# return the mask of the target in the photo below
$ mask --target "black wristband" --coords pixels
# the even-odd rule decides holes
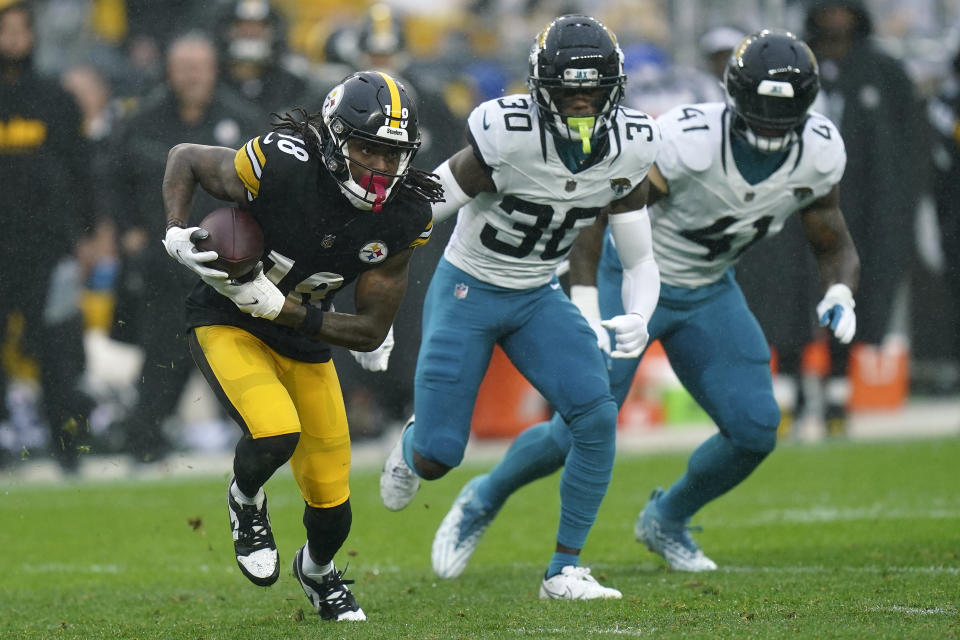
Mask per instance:
[[[306,314],[304,319],[298,328],[299,331],[305,335],[312,336],[319,332],[322,326],[324,311],[320,308],[312,305],[304,305],[306,310]]]

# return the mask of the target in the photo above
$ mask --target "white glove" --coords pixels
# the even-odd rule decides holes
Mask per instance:
[[[570,289],[570,299],[578,308],[596,335],[598,346],[605,354],[611,354],[610,334],[602,327],[598,301],[598,293],[596,287],[584,285],[572,285]]]
[[[829,287],[823,299],[818,303],[816,310],[820,325],[829,327],[840,342],[846,344],[851,343],[856,331],[856,318],[854,310],[855,304],[851,290],[844,284],[838,283]]]
[[[395,343],[394,336],[393,327],[391,326],[382,344],[376,349],[370,352],[350,351],[354,358],[365,370],[372,371],[386,371],[388,367],[388,361]]]
[[[608,332],[604,327],[600,318],[586,318],[590,327],[596,335],[598,347],[606,354],[611,354],[611,349],[610,336]]]
[[[649,339],[647,324],[643,316],[635,313],[616,316],[601,323],[604,328],[615,331],[616,348],[610,355],[614,358],[636,358],[641,355]]]
[[[225,272],[202,265],[217,259],[219,255],[214,251],[198,251],[194,243],[197,240],[205,239],[210,234],[205,230],[197,227],[181,228],[174,225],[167,229],[165,238],[162,242],[168,254],[201,277],[227,277]]]
[[[203,281],[223,295],[231,299],[240,310],[253,316],[273,320],[278,316],[284,305],[285,295],[266,277],[261,268],[257,268],[257,274],[252,280],[240,283],[220,276],[203,276]]]

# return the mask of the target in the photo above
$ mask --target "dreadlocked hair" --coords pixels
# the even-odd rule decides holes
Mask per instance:
[[[443,188],[439,181],[439,176],[433,173],[427,172],[416,168],[410,167],[407,172],[407,175],[402,186],[408,190],[416,197],[430,203],[445,202]]]
[[[321,112],[310,114],[302,107],[296,107],[292,111],[283,114],[271,113],[274,120],[273,131],[288,131],[300,136],[305,142],[311,139],[316,140],[317,147],[322,150],[323,143],[322,132],[324,128]],[[413,167],[409,167],[400,187],[407,190],[415,197],[429,203],[444,202],[442,186],[437,175]]]
[[[290,112],[286,112],[281,115],[275,112],[270,114],[274,120],[272,128],[274,132],[287,131],[300,136],[306,142],[312,139],[316,142],[318,149],[322,149],[323,140],[321,132],[323,128],[322,114],[318,112],[310,115],[303,107],[296,107]]]

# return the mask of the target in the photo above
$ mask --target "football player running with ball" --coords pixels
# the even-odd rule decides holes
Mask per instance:
[[[162,188],[168,229],[164,244],[171,255],[201,276],[186,302],[191,351],[206,380],[244,433],[237,444],[227,498],[237,562],[244,575],[257,585],[268,586],[277,580],[280,568],[262,485],[288,460],[305,503],[303,520],[307,542],[294,556],[293,571],[313,605],[325,620],[365,620],[365,615],[332,560],[350,531],[352,517],[349,496],[350,439],[343,400],[329,345],[370,353],[384,341],[406,289],[408,266],[414,248],[428,241],[432,227],[431,202],[441,198],[440,185],[409,165],[420,144],[416,109],[401,84],[382,72],[359,72],[348,77],[327,95],[320,114],[308,115],[302,109],[282,117],[274,130],[250,140],[239,149],[182,144],[171,149]],[[248,209],[263,229],[265,248],[263,265],[248,282],[236,282],[203,264],[217,258],[216,252],[196,252],[193,243],[199,228],[187,225],[189,205],[197,184],[214,196]],[[331,306],[335,291],[356,279],[356,314],[335,313]]]
[[[468,118],[468,145],[437,168],[447,202],[433,207],[436,221],[459,211],[456,227],[430,284],[425,301],[422,338],[415,379],[414,414],[387,459],[381,478],[381,496],[388,509],[400,510],[412,501],[421,479],[438,479],[462,461],[478,389],[496,344],[562,416],[570,454],[560,484],[561,510],[555,550],[542,581],[539,597],[565,599],[620,598],[620,591],[599,584],[578,559],[609,483],[614,458],[617,408],[610,391],[605,356],[597,346],[596,332],[561,289],[554,273],[580,231],[607,215],[623,262],[622,312],[606,324],[615,331],[614,358],[637,358],[647,342],[647,322],[656,304],[659,282],[646,209],[647,173],[656,157],[660,136],[656,123],[648,115],[619,106],[624,90],[623,55],[614,35],[591,16],[569,15],[555,19],[536,39],[529,58],[529,94],[510,95],[480,104]]]
[[[636,521],[635,538],[665,558],[671,569],[696,572],[717,569],[688,533],[688,521],[700,508],[740,484],[774,450],[780,414],[773,395],[769,347],[735,280],[733,268],[739,256],[762,237],[779,232],[786,218],[799,210],[807,240],[816,258],[825,295],[817,307],[818,317],[841,342],[848,343],[856,332],[853,293],[859,276],[859,260],[838,205],[838,185],[847,162],[843,143],[834,123],[809,109],[819,89],[818,65],[808,46],[790,33],[763,30],[747,37],[731,56],[724,76],[728,102],[679,106],[657,118],[664,140],[650,176],[654,247],[662,281],[659,303],[649,325],[651,339],[659,339],[680,381],[720,428],[691,454],[686,472],[667,490],[656,489]],[[433,568],[438,575],[452,579],[463,571],[482,534],[512,491],[569,463],[572,447],[562,413],[522,432],[492,472],[469,480],[437,531],[433,545]],[[595,227],[580,240],[594,239],[593,251],[576,249],[570,261],[593,255],[589,264],[571,265],[571,282],[575,287],[599,285],[599,318],[623,313],[618,293],[627,272],[622,266],[623,252],[615,227],[604,243],[602,229]],[[619,405],[625,400],[639,361],[615,360],[610,371],[611,389]]]

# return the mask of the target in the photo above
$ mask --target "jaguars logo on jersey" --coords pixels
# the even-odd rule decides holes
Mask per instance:
[[[574,171],[564,162],[553,138],[545,133],[540,110],[530,96],[516,93],[480,104],[468,118],[468,140],[498,189],[496,194],[482,193],[462,207],[451,239],[444,254],[448,261],[478,279],[511,289],[534,288],[551,282],[558,264],[567,256],[580,230],[594,223],[603,207],[624,196],[643,181],[658,152],[661,137],[657,123],[645,113],[619,106],[611,111],[608,126],[583,163]]]
[[[632,188],[632,182],[627,178],[619,177],[621,178],[614,178],[610,180],[610,187],[618,199],[619,198],[626,196]]]
[[[673,182],[682,186],[651,207],[654,249],[663,282],[672,286],[695,288],[715,282],[752,246],[766,236],[779,233],[788,217],[829,192],[841,179],[847,161],[842,139],[831,122],[817,112],[810,112],[799,136],[800,142],[785,149],[786,156],[781,166],[759,183],[750,184],[741,175],[732,156],[730,137],[731,112],[725,103],[706,103],[694,105],[680,105],[658,117],[664,143],[656,162],[660,172],[669,185]]]

